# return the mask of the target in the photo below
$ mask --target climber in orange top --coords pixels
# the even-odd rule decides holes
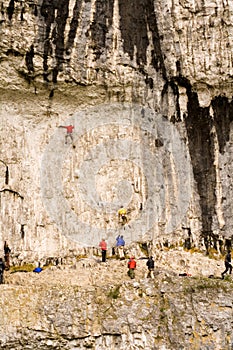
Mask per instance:
[[[72,134],[74,127],[73,125],[69,125],[67,126],[58,126],[61,128],[66,128],[67,132],[67,133],[65,137],[65,144],[67,144],[67,140],[69,136],[71,140],[73,143],[73,136]]]

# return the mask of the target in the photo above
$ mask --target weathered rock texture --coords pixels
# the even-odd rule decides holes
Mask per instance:
[[[1,349],[21,350],[50,349],[85,349],[89,348],[102,350],[113,349],[127,349],[170,350],[191,349],[196,350],[205,349],[216,350],[231,349],[233,344],[232,329],[232,280],[221,281],[218,277],[223,267],[222,262],[208,258],[196,253],[192,256],[182,251],[164,251],[160,250],[155,258],[156,264],[154,280],[146,278],[147,273],[146,260],[137,260],[136,279],[131,281],[127,275],[127,261],[108,260],[106,264],[102,264],[94,257],[77,261],[69,265],[54,266],[46,269],[38,275],[32,272],[25,273],[21,272],[6,274],[6,284],[1,286],[1,294],[0,309],[2,315],[0,331],[0,343]],[[180,277],[177,272],[190,272],[192,277]],[[214,273],[216,278],[208,279],[209,273]]]

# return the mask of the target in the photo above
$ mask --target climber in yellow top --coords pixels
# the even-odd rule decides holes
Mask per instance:
[[[127,211],[122,205],[121,207],[118,211],[118,216],[119,222],[122,222],[122,224],[126,224],[128,220],[127,217]]]

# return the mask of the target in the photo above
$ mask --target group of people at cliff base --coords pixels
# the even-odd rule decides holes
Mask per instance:
[[[118,235],[116,239],[116,245],[117,246],[112,249],[113,253],[114,256],[116,251],[119,258],[121,259],[119,260],[123,260],[125,259],[125,255],[124,251],[125,241],[122,235]],[[232,273],[231,254],[231,252],[229,248],[228,251],[225,257],[225,269],[221,274],[222,279],[224,279],[225,274],[229,273],[230,274]],[[128,261],[127,265],[128,267],[128,276],[133,279],[135,276],[136,263],[135,258],[133,255]],[[148,259],[146,264],[148,269],[148,273],[147,277],[150,278],[154,279],[154,260],[152,255]],[[106,262],[107,244],[104,238],[99,244],[100,249],[101,247],[102,255],[102,262]]]
[[[118,235],[116,239],[116,246],[113,250],[115,255],[115,248],[120,259],[120,260],[124,260],[125,258],[124,250],[125,242],[123,235]],[[133,279],[135,278],[136,261],[134,256],[130,257],[130,258],[127,263],[128,271],[127,273],[130,278]],[[152,256],[151,255],[148,259],[146,264],[148,269],[148,273],[147,277],[154,278],[154,261]],[[105,239],[103,238],[99,244],[100,250],[101,248],[102,258],[102,262],[106,262],[107,244]]]
[[[4,271],[10,269],[10,256],[11,250],[5,240],[4,247],[4,260],[0,257],[0,284],[2,284],[4,279]],[[124,249],[125,245],[125,241],[123,235],[118,235],[116,238],[116,247],[115,245],[116,252],[120,260],[125,260],[125,253]],[[231,254],[231,250],[229,248],[225,257],[225,270],[221,274],[222,280],[227,273],[232,274]],[[131,256],[127,263],[128,271],[128,275],[131,279],[135,279],[135,271],[137,264],[134,256]],[[147,260],[146,265],[148,269],[147,277],[154,279],[154,260],[151,255]],[[101,250],[102,256],[102,262],[106,262],[107,248],[107,241],[103,238],[99,244]],[[40,264],[33,272],[42,272],[42,267],[41,269]]]

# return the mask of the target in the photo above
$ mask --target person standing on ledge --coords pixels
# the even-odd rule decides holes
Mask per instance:
[[[10,254],[11,250],[8,245],[6,241],[5,240],[4,247],[4,254],[5,266],[6,270],[9,270],[10,268]]]
[[[102,262],[106,262],[107,245],[107,244],[104,238],[103,238],[101,242],[99,244],[100,249],[101,247],[102,258]]]
[[[229,274],[233,273],[232,272],[231,257],[231,252],[229,249],[227,255],[226,253],[225,262],[225,270],[222,272],[221,277],[222,275],[222,279],[224,279],[224,275],[228,272],[229,269]]]
[[[124,252],[125,241],[124,240],[123,235],[118,235],[118,237],[116,239],[116,243],[117,253],[120,259],[123,260],[125,259]]]
[[[154,278],[154,261],[152,256],[151,255],[148,259],[146,264],[148,268],[148,272],[149,270],[147,277],[149,278],[150,276],[153,280]]]
[[[69,125],[67,126],[59,126],[59,128],[66,128],[67,132],[65,136],[65,144],[67,144],[67,140],[69,136],[71,140],[73,143],[73,133],[72,135],[74,127],[73,125]]]
[[[5,265],[2,258],[0,258],[0,284],[4,283],[3,282],[3,278],[5,267]]]
[[[134,271],[136,268],[136,264],[135,257],[133,256],[129,259],[128,264],[128,276],[132,279],[136,278],[135,277],[135,271]]]

